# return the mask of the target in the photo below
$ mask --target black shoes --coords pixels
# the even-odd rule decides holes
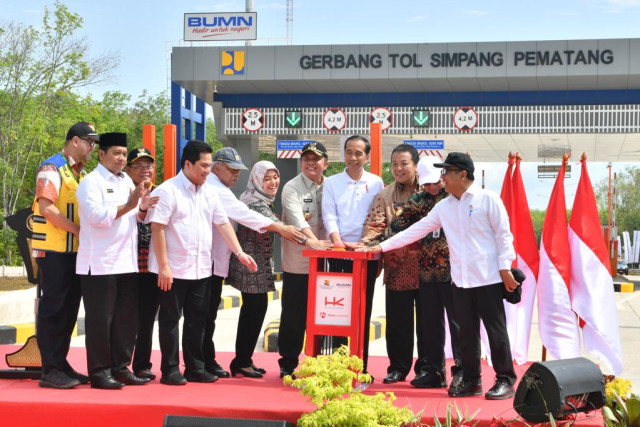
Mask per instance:
[[[216,363],[216,364],[211,367],[205,367],[205,370],[209,373],[220,378],[228,378],[230,375],[230,373],[222,368],[219,364]]]
[[[252,366],[253,370],[262,374],[266,374],[266,370],[262,368],[256,367],[256,366],[252,364]]]
[[[404,381],[406,377],[406,374],[402,374],[401,372],[394,370],[393,370],[386,375],[383,380],[384,385],[385,384],[391,384],[396,383],[402,381]]]
[[[463,373],[461,369],[454,374],[452,379],[451,386],[453,388],[458,388],[463,379]]]
[[[172,385],[176,386],[181,385],[187,385],[187,379],[182,375],[181,375],[179,371],[175,371],[168,374],[162,374],[160,381],[161,383],[167,385]]]
[[[91,388],[95,388],[109,390],[122,389],[125,385],[125,383],[120,382],[116,380],[113,376],[109,376],[105,377],[95,377],[91,378]]]
[[[236,374],[240,374],[246,377],[253,378],[262,378],[263,374],[256,370],[252,368],[251,369],[253,370],[247,370],[243,368],[236,368],[232,366],[233,367],[230,367],[231,372],[231,376],[235,378]]]
[[[185,370],[184,378],[189,382],[207,383],[211,383],[218,380],[218,376],[212,374],[203,369],[204,370],[192,371]]]
[[[294,373],[293,374],[294,370],[292,368],[291,370],[284,368],[280,368],[280,378],[284,378],[286,376],[290,376],[293,378],[291,379],[296,379],[296,377]]]
[[[515,388],[510,381],[504,378],[496,377],[495,383],[491,389],[485,394],[485,398],[489,400],[502,400],[510,398],[515,395]]]
[[[142,378],[135,375],[131,371],[126,370],[121,372],[113,373],[113,378],[118,381],[126,385],[142,385],[150,382],[151,380],[148,378]]]
[[[473,381],[465,380],[463,377],[455,387],[452,382],[452,384],[448,391],[448,395],[451,397],[459,397],[478,396],[482,394],[482,385],[480,380]]]
[[[65,371],[66,375],[72,379],[76,379],[77,380],[82,384],[88,384],[89,382],[89,376],[80,373],[71,368],[71,370],[66,372]]]
[[[39,386],[44,388],[65,389],[70,389],[82,383],[79,380],[71,377],[63,372],[57,369],[53,368],[49,372],[45,374],[43,373],[39,382]]]
[[[447,383],[445,375],[445,371],[436,370],[428,369],[424,370],[411,381],[410,384],[415,387],[420,388],[442,388],[447,387]]]
[[[135,375],[140,378],[149,378],[147,379],[152,380],[156,379],[156,375],[149,369],[143,369],[136,372]]]

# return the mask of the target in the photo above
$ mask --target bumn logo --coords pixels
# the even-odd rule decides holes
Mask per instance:
[[[224,75],[243,75],[245,71],[245,51],[221,51],[221,73]]]

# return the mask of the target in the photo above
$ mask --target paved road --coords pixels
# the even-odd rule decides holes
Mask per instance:
[[[633,293],[616,293],[616,298],[623,353],[623,362],[624,370],[621,376],[632,381],[636,393],[640,393],[640,292]],[[236,334],[236,330],[239,308],[234,308],[219,311],[215,336],[216,350],[233,353]],[[529,361],[541,361],[542,351],[542,346],[538,331],[538,322],[536,314],[533,321],[529,353]],[[385,315],[384,292],[380,278],[376,286],[372,318]],[[279,319],[281,308],[279,299],[269,303],[264,326],[270,321]],[[386,342],[383,337],[370,343],[370,355],[386,356]],[[72,339],[72,346],[84,346],[84,336]],[[239,294],[236,290],[228,286],[224,286],[223,295]],[[154,349],[159,349],[156,326],[154,333]],[[264,351],[262,337],[257,346],[256,351]],[[598,361],[586,353],[583,355],[597,362]],[[606,367],[601,365],[603,372],[608,373]],[[282,283],[278,282],[277,287]],[[635,278],[640,280],[640,276]]]

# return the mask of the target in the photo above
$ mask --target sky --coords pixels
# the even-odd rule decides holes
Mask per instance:
[[[640,38],[640,0],[540,0],[531,2],[487,0],[474,2],[399,0],[392,1],[368,0],[295,0],[293,11],[292,45],[421,43],[632,38]],[[169,89],[169,53],[172,46],[189,45],[183,41],[183,14],[195,12],[236,12],[245,10],[245,1],[218,1],[112,0],[106,1],[84,0],[67,0],[61,2],[83,18],[83,27],[77,34],[86,38],[90,46],[90,56],[115,55],[120,59],[120,65],[108,83],[87,89],[98,100],[105,91],[116,90],[130,94],[135,100],[144,90],[153,95]],[[254,0],[254,9],[258,14],[258,45],[286,44],[286,0]],[[54,2],[42,0],[0,0],[0,22],[19,22],[39,28],[46,7],[54,9]],[[545,209],[553,186],[554,179],[537,179],[537,163],[523,163],[523,176],[530,206],[535,209]],[[506,152],[504,164],[478,164],[478,170],[486,169],[486,187],[499,192],[506,168]],[[571,207],[579,176],[578,158],[571,160],[574,171],[566,181],[567,208]],[[589,173],[594,184],[608,176],[607,163],[590,163]],[[621,172],[630,165],[614,162],[613,171]],[[218,46],[236,45],[240,42],[216,42]]]

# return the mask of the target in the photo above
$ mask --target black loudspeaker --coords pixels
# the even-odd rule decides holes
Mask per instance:
[[[585,412],[600,408],[605,404],[605,394],[603,374],[596,364],[585,358],[576,358],[535,363],[526,371],[518,386],[514,400],[514,409],[526,420],[530,422],[542,422],[549,421],[549,414],[558,419],[580,412]]]
[[[166,415],[163,426],[168,427],[295,427],[294,423],[283,421],[268,420],[246,419],[219,418],[211,417]]]

